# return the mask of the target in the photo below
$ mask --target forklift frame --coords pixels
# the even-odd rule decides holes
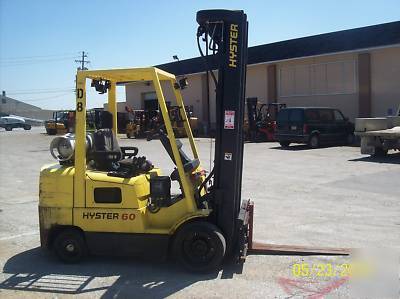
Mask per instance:
[[[78,71],[77,76],[76,109],[75,165],[74,188],[75,207],[84,207],[86,167],[86,79],[102,80],[106,80],[110,82],[110,86],[108,90],[108,106],[113,118],[113,125],[112,129],[115,136],[117,136],[117,113],[116,90],[116,84],[121,82],[144,81],[152,81],[157,95],[159,105],[164,121],[168,137],[170,141],[173,155],[181,181],[184,194],[189,198],[186,202],[190,211],[196,211],[194,198],[190,189],[190,185],[184,171],[182,160],[180,155],[170,119],[169,118],[165,99],[161,85],[161,81],[169,82],[173,91],[179,107],[181,116],[184,121],[184,127],[187,134],[194,159],[199,159],[198,153],[184,107],[182,96],[179,90],[175,89],[176,78],[174,75],[154,67],[147,68],[118,69],[108,70]]]

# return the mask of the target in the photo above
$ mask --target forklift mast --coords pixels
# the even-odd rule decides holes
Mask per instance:
[[[212,188],[210,188],[210,194],[213,204],[213,220],[223,232],[226,240],[227,253],[231,253],[238,237],[238,218],[241,205],[241,193],[244,137],[243,132],[247,55],[247,39],[248,29],[247,16],[243,11],[223,10],[202,10],[197,13],[198,31],[198,43],[201,36],[206,42],[206,47],[212,51],[214,55],[210,56],[203,56],[199,42],[199,49],[206,62],[207,68],[215,61],[218,72],[218,81],[210,69],[216,86],[216,124],[215,147],[214,168],[209,176],[213,175]],[[213,61],[208,60],[211,56]]]

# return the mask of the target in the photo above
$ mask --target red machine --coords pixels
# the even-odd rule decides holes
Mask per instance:
[[[278,103],[260,104],[257,98],[247,98],[248,125],[247,138],[251,141],[255,142],[268,141],[275,141],[276,123],[277,114],[282,108],[286,108],[286,104],[282,103]]]

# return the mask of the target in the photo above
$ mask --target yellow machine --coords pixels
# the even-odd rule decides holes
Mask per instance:
[[[123,254],[148,253],[155,249],[158,254],[161,246],[166,254],[171,245],[172,236],[177,242],[176,236],[183,224],[191,223],[210,214],[210,209],[196,202],[195,192],[205,177],[200,165],[196,148],[185,110],[181,108],[185,132],[189,139],[192,158],[188,157],[183,151],[181,143],[175,138],[160,82],[165,82],[174,88],[175,76],[156,68],[129,69],[94,71],[77,71],[76,124],[76,136],[58,137],[52,147],[58,151],[57,158],[59,163],[45,166],[41,169],[39,210],[41,243],[43,247],[53,248],[60,258],[67,262],[77,262],[88,252],[99,253],[121,249]],[[161,175],[160,169],[154,167],[143,157],[137,157],[137,148],[119,148],[115,137],[117,131],[115,83],[127,81],[152,81],[156,91],[166,131],[161,141],[177,167],[170,178],[179,181],[182,193],[174,196],[169,194],[170,177]],[[86,83],[88,79],[104,82],[108,86],[108,103],[112,118],[110,128],[103,128],[92,134],[86,134]],[[178,106],[184,107],[179,89],[173,88]],[[102,140],[107,144],[114,143],[114,146],[101,148],[96,138]],[[182,261],[190,266],[190,260]],[[126,152],[130,150],[134,150],[133,155]]]
[[[140,129],[140,124],[137,124],[132,121],[129,121],[126,126],[126,134],[127,138],[131,138],[133,137],[137,138],[138,135],[139,137]]]
[[[212,75],[216,88],[216,126],[214,160],[214,167],[206,176],[200,165],[198,154],[180,91],[186,85],[177,81],[174,75],[153,67],[149,68],[84,71],[77,72],[76,109],[76,133],[55,138],[50,147],[52,155],[60,162],[42,167],[40,175],[39,208],[41,247],[52,248],[64,262],[78,262],[88,253],[107,253],[142,256],[152,254],[161,257],[170,253],[187,268],[193,271],[217,270],[225,258],[232,258],[240,263],[244,261],[248,252],[299,251],[299,246],[275,246],[253,242],[253,215],[254,207],[250,200],[242,200],[241,192],[243,160],[243,124],[244,116],[247,50],[247,15],[242,11],[216,10],[198,11],[196,19],[198,23],[197,38],[201,55],[207,62],[209,58],[201,49],[200,42],[205,41],[205,47],[210,48],[208,35],[218,52],[215,57],[218,61],[218,80]],[[176,167],[169,176],[165,176],[144,157],[138,156],[138,147],[120,147],[116,138],[117,126],[116,83],[150,81],[155,89],[163,120],[158,133],[162,144]],[[86,133],[86,86],[87,80],[92,80],[91,86],[101,93],[108,93],[109,112],[102,113],[100,124],[93,133]],[[172,88],[190,147],[189,156],[184,152],[182,143],[176,139],[162,88]],[[181,191],[175,195],[171,195],[171,181],[178,181]],[[317,250],[313,248],[310,252],[343,252],[339,250]]]
[[[70,133],[74,132],[75,128],[75,110],[62,110],[53,112],[53,118],[45,122],[45,127],[47,135],[54,135]],[[103,108],[96,108],[85,111],[87,115],[86,120],[86,125],[87,131],[94,131],[99,121],[102,111],[103,113]]]
[[[158,110],[137,110],[129,109],[130,119],[127,123],[125,131],[127,138],[141,138],[148,137],[157,133],[159,127],[160,127],[161,123]]]
[[[46,121],[45,124],[46,133],[49,135],[64,134],[69,132],[74,121],[75,115],[75,111],[62,110],[61,111],[57,111],[53,112],[53,116],[52,119]]]
[[[170,117],[173,130],[176,136],[179,138],[187,137],[184,126],[184,120],[179,116],[181,115],[180,108],[179,106],[169,106],[168,109]],[[185,106],[184,109],[191,128],[192,132],[194,136],[197,136],[198,132],[198,118],[193,116],[193,111],[187,106]]]

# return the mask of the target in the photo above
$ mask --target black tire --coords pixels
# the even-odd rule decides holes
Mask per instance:
[[[320,144],[320,139],[318,135],[317,134],[313,134],[312,136],[311,134],[308,144],[308,146],[313,149],[319,148]]]
[[[183,267],[192,272],[209,272],[218,270],[224,258],[226,250],[226,241],[221,231],[214,225],[205,221],[196,221],[184,225],[176,234],[173,244],[173,255]]]
[[[71,229],[67,229],[60,232],[54,239],[53,248],[56,254],[60,260],[66,263],[77,263],[81,261],[87,254],[87,246],[82,234],[82,233],[77,230]]]
[[[129,140],[131,137],[132,137],[128,132],[126,135]]]
[[[24,127],[24,130],[31,130],[31,125],[24,125],[23,129]]]
[[[10,126],[5,126],[5,130],[8,131],[12,131],[13,128]]]
[[[289,147],[290,143],[289,141],[280,141],[279,144],[282,145],[280,146],[284,148]]]
[[[376,147],[375,149],[375,153],[371,156],[376,157],[384,157],[388,154],[388,150],[383,149],[382,147]]]
[[[56,135],[57,131],[56,129],[46,129],[47,134],[50,135]]]

